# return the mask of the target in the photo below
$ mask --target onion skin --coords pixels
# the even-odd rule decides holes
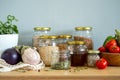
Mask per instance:
[[[9,64],[14,65],[21,61],[22,61],[21,55],[19,54],[15,48],[10,48],[6,49],[3,53],[2,52],[1,59],[3,59]]]
[[[36,50],[31,48],[27,48],[22,55],[22,58],[23,62],[28,64],[35,65],[39,64],[41,59],[40,60],[40,55],[39,54]]]

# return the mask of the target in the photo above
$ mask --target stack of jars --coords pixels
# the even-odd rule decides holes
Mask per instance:
[[[93,66],[95,64],[95,60],[97,60],[99,56],[98,55],[99,52],[93,50],[93,46],[92,33],[92,27],[75,27],[75,31],[72,39],[72,35],[65,35],[67,34],[59,35],[51,35],[49,34],[51,29],[50,27],[36,27],[35,29],[34,27],[35,33],[36,34],[33,38],[33,46],[37,47],[38,50],[40,54],[41,58],[45,64],[47,66],[51,66],[52,69],[60,69],[58,70],[65,69],[70,69],[71,66],[86,66],[84,65]],[[93,59],[92,60],[90,56],[94,56],[97,55],[97,58],[93,57]],[[90,64],[90,62],[94,59],[93,64]],[[93,53],[95,54],[90,54]]]

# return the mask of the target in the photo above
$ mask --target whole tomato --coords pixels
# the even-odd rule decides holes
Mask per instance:
[[[96,61],[96,67],[99,69],[105,69],[106,68],[108,64],[106,60],[103,58],[102,58]]]
[[[113,45],[109,47],[109,52],[114,53],[119,53],[120,51],[120,47],[116,45]]]
[[[105,47],[108,49],[110,48],[108,47],[115,45],[113,46],[117,45],[117,41],[114,39],[112,39],[106,43]]]
[[[102,46],[97,49],[101,52],[106,52],[107,51],[105,47],[103,46]]]

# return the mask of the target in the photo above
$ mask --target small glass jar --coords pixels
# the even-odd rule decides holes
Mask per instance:
[[[71,65],[70,59],[70,55],[68,50],[64,50],[60,51],[53,51],[52,55],[51,68],[54,69],[59,70],[63,70],[70,69]]]
[[[94,67],[97,60],[101,59],[100,58],[99,53],[101,52],[98,50],[89,50],[88,52],[87,61],[87,65],[91,67]]]
[[[46,66],[50,66],[51,64],[51,59],[52,61],[51,55],[52,57],[52,51],[58,51],[59,49],[57,45],[57,42],[58,36],[54,35],[50,35],[48,36],[40,36],[39,46],[38,50],[40,54],[41,58],[45,64]]]
[[[86,45],[89,50],[93,49],[93,45],[92,34],[92,27],[85,26],[81,26],[79,27],[75,27],[74,40],[79,41],[77,40],[82,41],[84,41]]]
[[[75,45],[75,41],[69,41],[67,42],[68,46],[68,49],[71,55],[72,54],[73,54],[74,47]]]
[[[87,61],[87,48],[84,41],[75,41],[74,50],[73,49],[73,54],[71,54],[71,66],[82,66],[86,65]]]
[[[34,35],[32,39],[32,43],[34,47],[38,47],[39,45],[39,36],[46,35],[50,35],[50,32],[51,28],[49,27],[35,27],[34,30]]]
[[[59,35],[59,40],[58,44],[59,50],[66,50],[68,47],[67,42],[72,40],[72,35],[64,34],[66,35]]]

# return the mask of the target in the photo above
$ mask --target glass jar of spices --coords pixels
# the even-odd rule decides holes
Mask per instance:
[[[39,47],[39,36],[46,35],[50,35],[50,32],[51,28],[49,27],[35,27],[34,30],[34,35],[32,39],[32,43],[34,47]]]
[[[94,67],[97,60],[101,59],[100,58],[99,53],[101,52],[98,50],[89,50],[88,52],[87,61],[87,65],[91,67]]]
[[[89,50],[93,49],[93,45],[92,32],[92,27],[86,26],[82,26],[78,27],[75,27],[74,40],[79,41],[77,40],[82,41],[84,41],[86,45]]]
[[[71,54],[71,66],[82,66],[86,65],[87,61],[87,48],[84,41],[75,41],[74,50],[73,49],[73,54]]]

